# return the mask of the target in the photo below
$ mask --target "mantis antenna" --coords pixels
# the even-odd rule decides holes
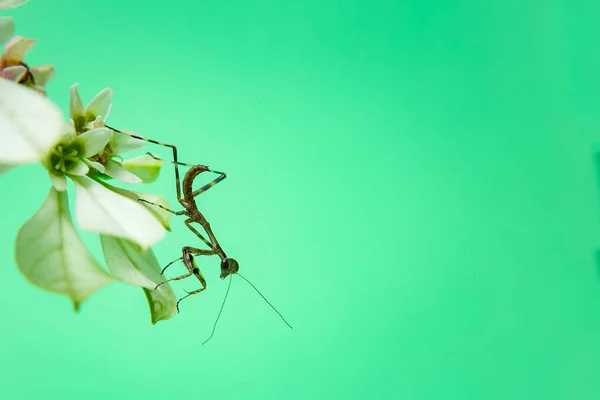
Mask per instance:
[[[202,344],[203,345],[207,343],[213,336],[215,332],[217,324],[221,315],[230,290],[231,285],[232,281],[232,275],[230,275],[229,283],[228,286],[224,299],[217,317],[214,324],[212,331],[210,335]]]
[[[268,301],[265,297],[248,279],[241,275],[242,274],[237,273],[238,277],[239,276],[251,285],[256,291],[265,301],[280,317],[284,322],[290,329],[294,328],[288,323],[280,312]]]

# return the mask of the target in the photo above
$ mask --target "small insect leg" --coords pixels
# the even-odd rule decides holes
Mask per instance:
[[[163,275],[167,268],[176,262],[182,260],[182,257],[179,257],[179,258],[170,262],[162,269],[161,274],[162,275]]]
[[[172,278],[171,278],[160,283],[154,288],[155,290],[160,286],[165,283],[173,281],[178,280],[184,279],[191,276],[194,273],[190,272],[187,274],[182,275]]]
[[[155,144],[162,146],[171,148],[173,155],[175,175],[177,195],[178,202],[181,198],[181,187],[180,180],[177,157],[177,148],[173,145],[160,142],[130,133],[119,130],[111,127],[107,125],[104,125],[108,128],[114,131],[131,137],[140,140]]]
[[[147,200],[142,198],[138,198],[139,203],[140,202],[143,202],[162,209],[175,215],[181,215],[185,214],[186,211],[185,210],[177,211],[177,212],[163,206],[159,204],[151,202]]]
[[[179,303],[184,299],[190,296],[201,292],[206,289],[207,286],[206,281],[202,274],[200,270],[197,266],[193,258],[193,254],[200,255],[211,255],[215,253],[210,250],[206,250],[194,248],[186,246],[182,250],[183,256],[183,260],[190,273],[195,275],[201,283],[202,288],[195,290],[191,292],[186,291],[187,295],[178,300],[176,306],[179,313]]]
[[[179,303],[183,300],[195,294],[197,294],[205,290],[206,289],[206,285],[203,285],[205,286],[201,288],[190,292],[186,291],[187,295],[179,299],[176,305],[177,309],[178,313],[179,311]]]

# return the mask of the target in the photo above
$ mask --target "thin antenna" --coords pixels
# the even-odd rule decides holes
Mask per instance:
[[[291,325],[287,322],[280,312],[273,306],[257,288],[246,278],[238,273],[236,274],[239,276],[251,285],[256,291],[266,302],[281,318],[290,329],[293,329]]]
[[[232,282],[232,275],[230,275],[230,277],[228,287],[221,307],[216,320],[213,327],[211,334],[208,339],[207,339],[201,344],[203,345],[207,343],[213,336],[215,332],[217,324],[223,310]]]

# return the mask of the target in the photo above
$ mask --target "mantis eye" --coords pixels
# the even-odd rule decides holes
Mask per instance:
[[[235,259],[230,258],[226,258],[222,260],[221,265],[221,278],[226,278],[229,274],[233,274],[237,273],[239,269],[239,265]]]

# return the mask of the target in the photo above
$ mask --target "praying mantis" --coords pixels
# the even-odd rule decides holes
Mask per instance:
[[[168,282],[185,279],[193,275],[198,279],[202,287],[189,292],[177,301],[176,308],[179,313],[179,303],[190,296],[200,293],[206,289],[207,285],[205,278],[196,263],[194,256],[207,256],[216,255],[221,259],[220,268],[220,279],[230,278],[228,288],[211,335],[203,344],[207,342],[213,335],[231,286],[231,279],[233,275],[237,275],[250,284],[256,291],[282,319],[288,327],[293,328],[282,315],[251,282],[239,273],[239,263],[234,259],[227,256],[214,234],[208,221],[199,210],[196,201],[196,197],[205,192],[226,178],[226,173],[214,170],[205,165],[197,165],[182,163],[178,161],[176,146],[140,136],[113,128],[107,125],[106,127],[114,131],[139,140],[166,147],[171,149],[173,158],[172,162],[174,166],[177,199],[183,209],[179,211],[174,211],[159,204],[153,203],[140,197],[138,200],[165,210],[177,216],[187,216],[183,224],[210,248],[205,249],[189,246],[182,247],[182,256],[166,265],[161,272],[162,275],[167,268],[177,261],[182,260],[187,269],[187,273],[166,280],[158,284],[155,289],[161,285]],[[215,179],[196,190],[193,189],[194,180],[206,171],[218,175]],[[180,178],[179,166],[184,166],[189,168],[181,182]],[[194,223],[199,224],[205,231],[208,239],[191,224]],[[151,153],[146,153],[155,159],[163,160]]]

